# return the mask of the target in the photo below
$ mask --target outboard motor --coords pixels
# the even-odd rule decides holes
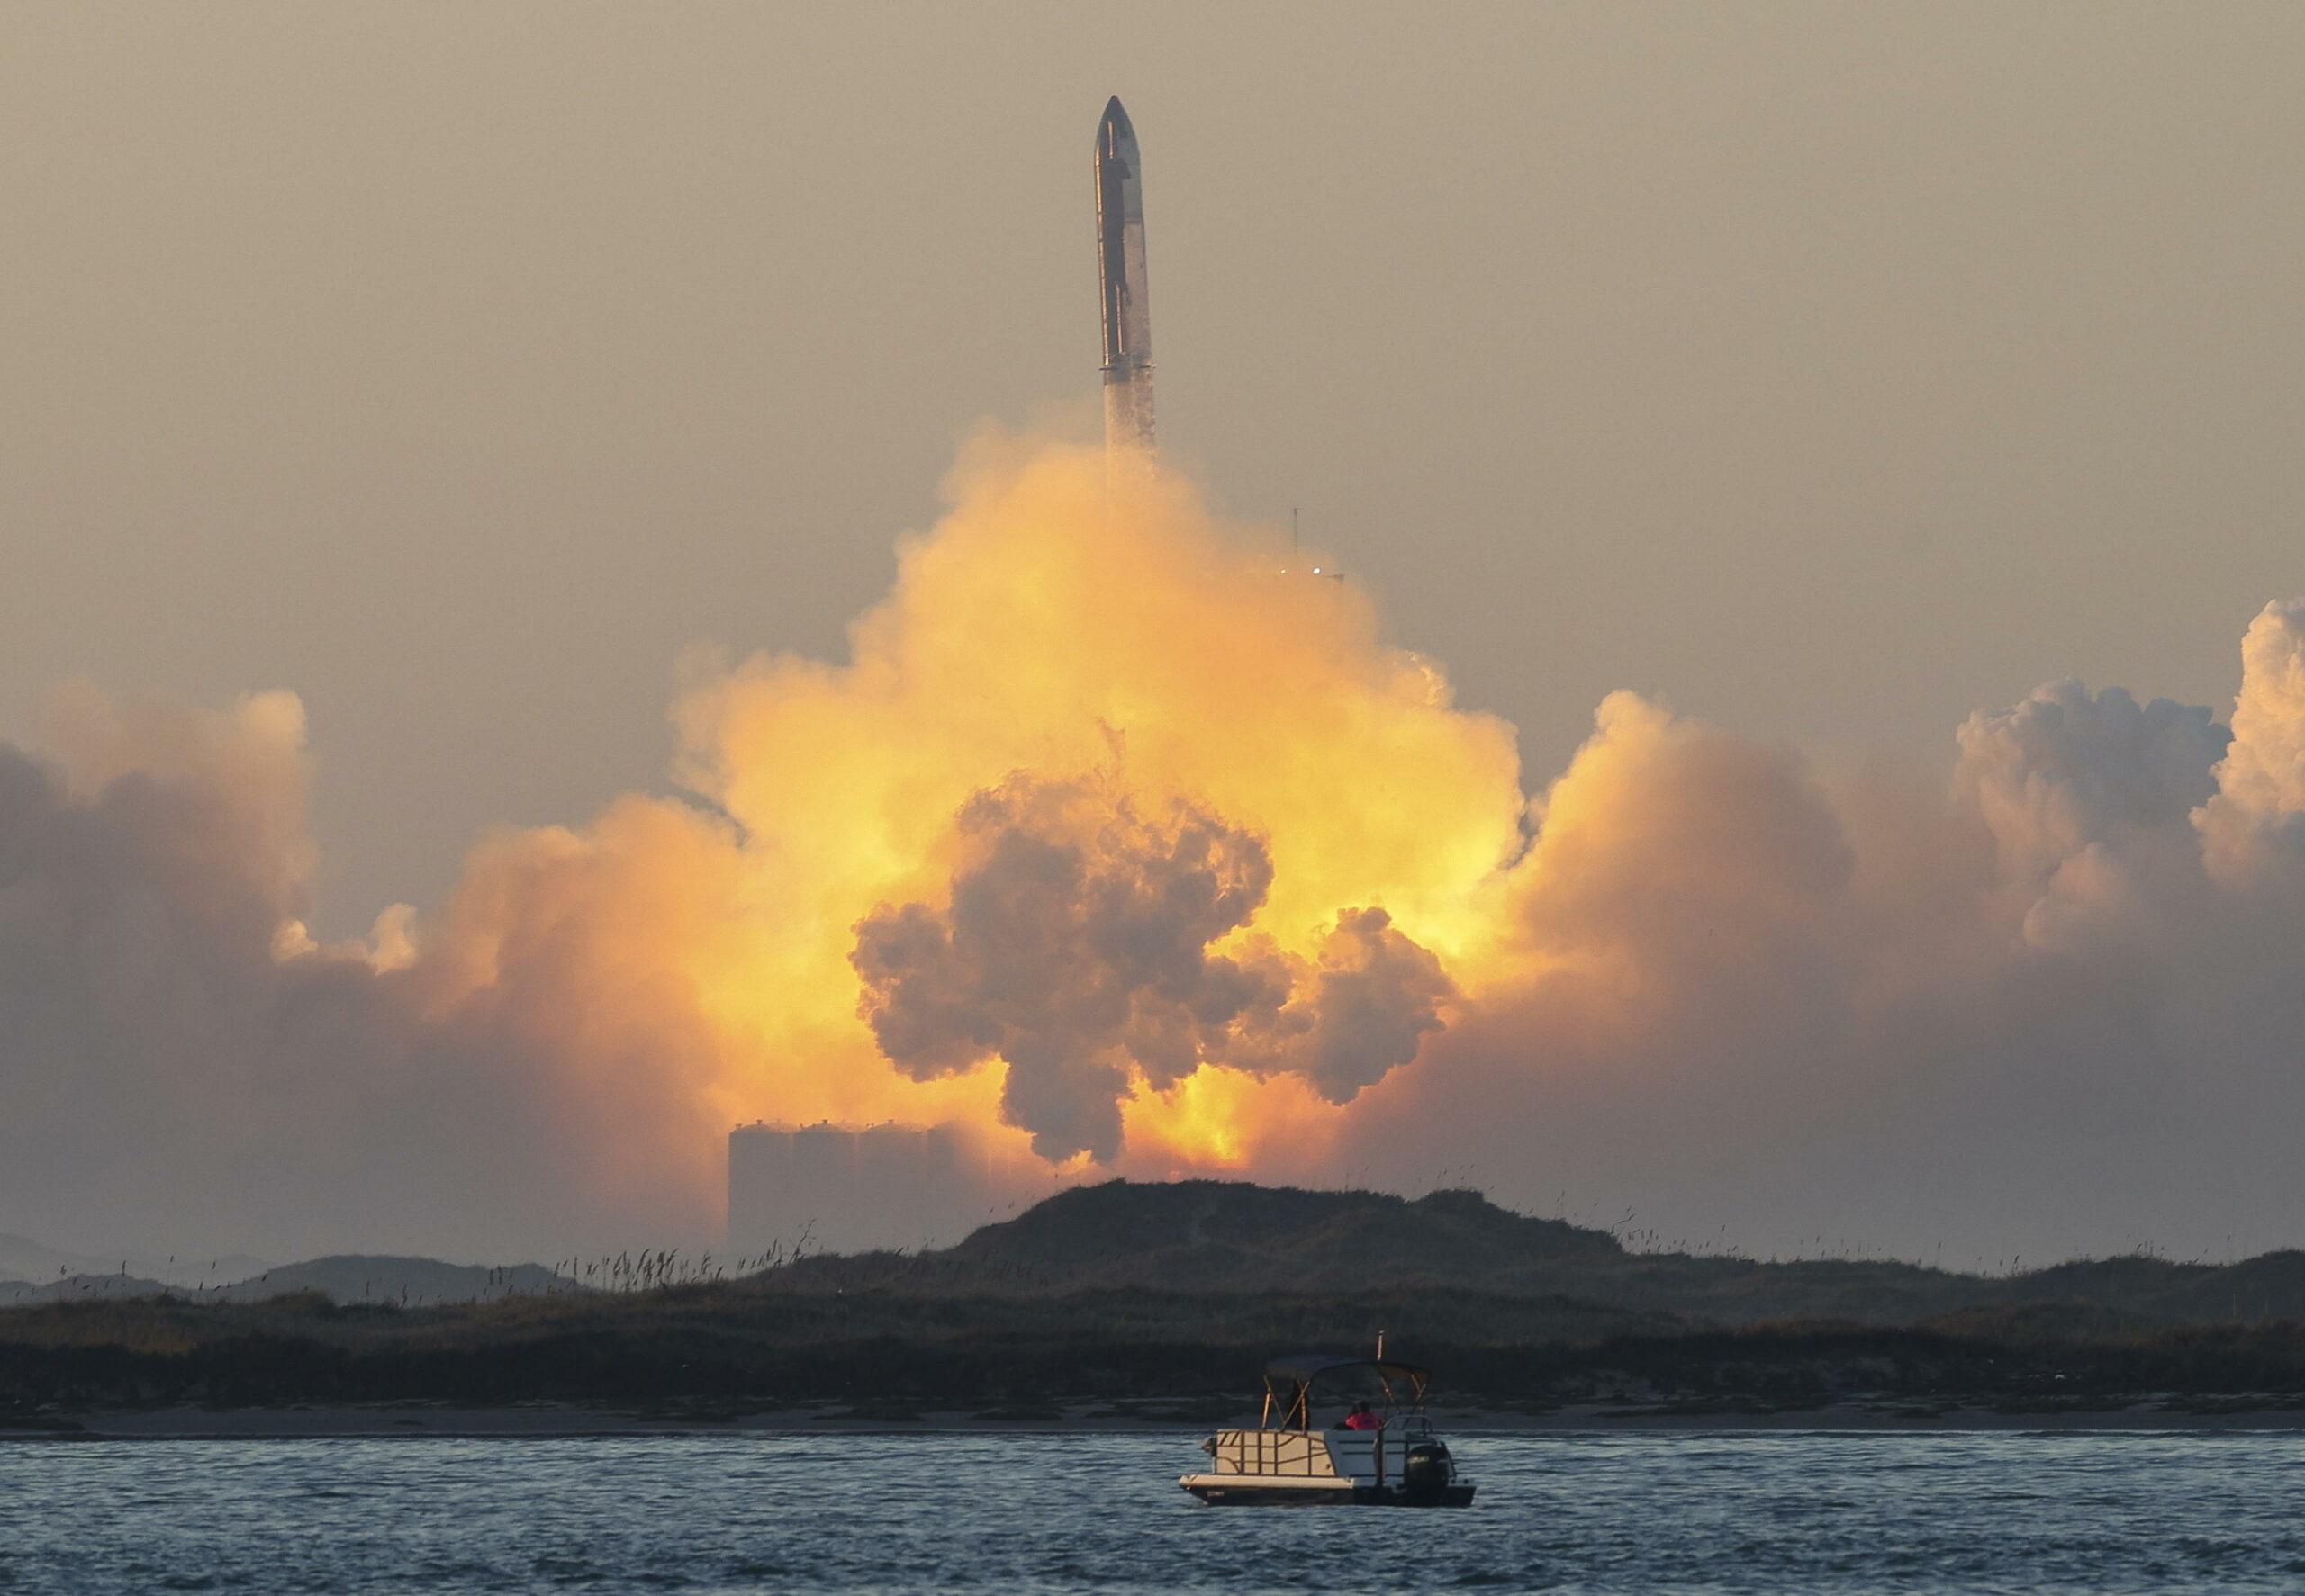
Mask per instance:
[[[1401,1488],[1404,1499],[1412,1504],[1429,1505],[1441,1501],[1453,1479],[1453,1465],[1447,1445],[1433,1440],[1411,1446],[1404,1462]]]

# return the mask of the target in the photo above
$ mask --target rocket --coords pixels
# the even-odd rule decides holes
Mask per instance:
[[[1102,305],[1106,433],[1108,465],[1134,457],[1148,461],[1155,443],[1149,298],[1140,153],[1128,116],[1116,95],[1108,102],[1098,129],[1094,157],[1098,264]]]

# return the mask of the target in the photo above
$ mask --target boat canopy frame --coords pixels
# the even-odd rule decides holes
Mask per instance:
[[[1265,1394],[1260,1429],[1311,1430],[1310,1402],[1314,1384],[1322,1378],[1349,1371],[1373,1370],[1384,1392],[1387,1409],[1390,1411],[1400,1402],[1393,1383],[1399,1379],[1409,1387],[1409,1407],[1417,1411],[1423,1411],[1431,1374],[1422,1366],[1388,1358],[1357,1358],[1322,1354],[1301,1354],[1272,1360],[1265,1370]]]

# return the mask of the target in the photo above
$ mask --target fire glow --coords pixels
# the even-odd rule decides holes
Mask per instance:
[[[1102,458],[1089,450],[989,437],[959,467],[951,513],[903,553],[895,591],[854,627],[850,664],[765,656],[698,687],[680,707],[682,778],[734,822],[715,838],[728,923],[691,968],[728,1066],[703,1088],[724,1115],[964,1123],[987,1138],[1026,1134],[1052,1165],[1245,1169],[1276,1141],[1314,1158],[1358,1091],[1410,1059],[1495,952],[1503,870],[1523,850],[1525,807],[1510,727],[1452,707],[1445,677],[1427,660],[1382,645],[1368,598],[1348,584],[1289,579],[1259,552],[1259,533],[1215,522],[1188,484],[1162,475],[1117,508],[1107,502]],[[678,805],[666,827],[691,835],[699,812]]]

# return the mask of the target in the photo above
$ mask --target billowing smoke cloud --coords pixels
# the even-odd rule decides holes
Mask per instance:
[[[1620,694],[1604,705],[1595,734],[1543,801],[1537,844],[1513,871],[1515,972],[1367,1105],[1342,1150],[1397,1177],[1445,1164],[1505,1187],[1671,1239],[1731,1238],[1797,1248],[1872,1247],[1973,1263],[2156,1243],[2207,1251],[2295,1242],[2305,1231],[2305,1185],[2288,1150],[2305,1112],[2305,896],[2293,865],[2304,788],[2283,784],[2305,747],[2299,672],[2305,605],[2273,605],[2251,626],[2230,732],[2209,710],[2060,682],[1963,726],[1948,788],[1876,775],[1828,778],[1794,752],[1758,748]]]
[[[908,1074],[927,1078],[1006,1059],[1003,1108],[1009,1121],[1032,1132],[1035,1151],[1060,1162],[1084,1152],[1109,1163],[1122,1150],[1121,1104],[1139,1079],[1164,1091],[1207,1063],[1264,1076],[1295,1071],[1336,1104],[1414,1057],[1450,987],[1436,959],[1392,927],[1383,909],[1345,910],[1312,963],[1286,954],[1266,936],[1249,937],[1232,956],[1210,950],[1251,925],[1273,881],[1270,857],[1260,839],[1185,804],[1154,822],[1107,781],[1053,786],[1020,778],[970,801],[955,823],[961,859],[944,909],[919,903],[878,909],[859,925],[854,963],[865,987],[865,1011],[884,1054]]]
[[[360,943],[318,947],[305,932],[312,868],[301,709],[288,694],[267,694],[222,715],[70,696],[39,760],[11,751],[1,823],[0,1215],[52,1240],[301,1251],[339,1245],[492,1254],[710,1237],[719,1229],[720,1137],[742,1119],[962,1124],[996,1155],[1080,1150],[1167,1166],[1244,1161],[1279,1103],[1320,1111],[1409,1057],[1442,1005],[1439,949],[1472,929],[1460,892],[1518,846],[1520,803],[1509,727],[1456,709],[1427,662],[1380,645],[1367,600],[1337,584],[1291,582],[1207,517],[1180,483],[1149,483],[1129,515],[1107,516],[1098,455],[989,438],[963,461],[945,521],[904,549],[897,590],[857,624],[848,666],[779,655],[695,671],[676,714],[682,798],[624,798],[582,828],[502,831],[478,843],[450,898],[424,914],[394,906]],[[858,933],[887,905],[948,919],[956,878],[993,891],[1012,866],[970,855],[1001,809],[1037,794],[1009,830],[1061,847],[1100,812],[1115,838],[1081,857],[1111,893],[1098,956],[1067,973],[1129,986],[1126,1016],[1100,1027],[1095,994],[1050,987],[1037,1008],[988,1006],[982,970],[884,969],[896,1023],[943,979],[1001,1032],[992,1050],[890,1031],[893,1061],[863,1015],[858,960],[900,954]],[[1223,879],[1205,904],[1129,900],[1130,870],[1189,881],[1191,848]],[[1056,904],[1020,897],[1002,934],[1023,935]],[[963,912],[957,952],[985,956]],[[1416,771],[1417,782],[1369,783],[1384,768]]]
[[[2210,871],[2221,882],[2238,890],[2269,885],[2295,889],[2300,861],[2305,857],[2305,600],[2269,605],[2250,626],[2243,645],[2243,687],[2234,713],[2232,750],[2217,770],[2217,790],[2193,816],[2205,842]]]
[[[0,1224],[76,1245],[112,1238],[281,1252],[355,1245],[475,1254],[708,1236],[717,1228],[719,1136],[736,1120],[947,1123],[1035,1167],[1420,1183],[1445,1177],[1677,1237],[1994,1257],[2157,1240],[2192,1249],[2305,1241],[2305,602],[2271,606],[2249,627],[2230,727],[2210,710],[2061,682],[1958,728],[1950,775],[1830,770],[1614,694],[1568,769],[1532,798],[1506,725],[1456,708],[1433,663],[1382,643],[1368,600],[1349,585],[1297,579],[1168,479],[1112,513],[1096,455],[989,438],[963,458],[945,518],[904,547],[896,590],[854,626],[846,665],[782,656],[696,666],[675,714],[682,798],[625,798],[581,828],[504,831],[477,843],[450,898],[423,914],[394,906],[356,944],[314,944],[301,708],[278,693],[212,714],[65,695],[42,755],[0,748]]]
[[[721,1126],[700,1081],[717,1045],[689,993],[662,969],[632,969],[607,948],[603,932],[715,913],[709,900],[651,909],[673,888],[617,868],[636,831],[659,861],[698,845],[695,817],[646,807],[604,816],[589,843],[552,832],[505,836],[475,851],[467,881],[420,953],[409,942],[405,910],[386,915],[369,944],[321,949],[303,932],[312,867],[302,708],[289,694],[264,693],[221,715],[113,703],[83,688],[60,699],[52,735],[58,763],[0,746],[0,1212],[15,1231],[219,1248],[232,1236],[282,1252],[420,1240],[447,1248],[482,1238],[648,1235],[694,1213],[699,1178],[667,1185]]]

